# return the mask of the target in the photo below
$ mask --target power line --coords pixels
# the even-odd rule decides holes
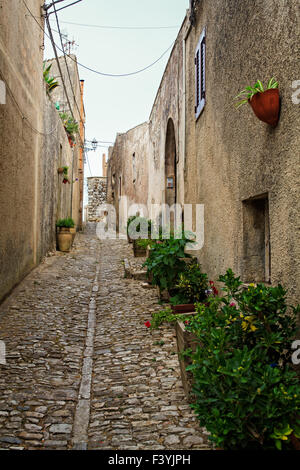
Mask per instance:
[[[75,105],[76,105],[78,112],[80,121],[83,126],[84,126],[84,123],[81,117],[81,111],[79,108],[76,98],[74,90],[73,85],[71,78],[69,67],[68,65],[65,50],[64,53],[64,59],[66,67],[73,96]],[[55,16],[56,16],[56,21],[60,38],[62,49],[64,50],[63,42],[57,13],[55,4],[53,4]],[[81,137],[80,135],[80,139],[82,143]]]
[[[63,21],[61,21],[61,23],[66,24],[78,26],[94,28],[103,29],[108,29],[129,30],[150,30],[171,29],[179,28],[179,25],[173,26],[142,26],[138,27],[130,26],[117,26],[103,25],[85,24],[73,22]]]
[[[85,69],[89,71],[102,76],[113,77],[125,77],[139,74],[140,73],[149,69],[158,63],[168,52],[173,46],[175,44],[176,40],[163,52],[163,53],[159,58],[149,65],[141,69],[134,72],[129,73],[117,74],[106,73],[98,71],[82,64],[76,60],[72,58],[72,56],[68,54],[67,55],[71,60],[75,62],[80,66]],[[30,14],[37,24],[47,37],[51,40],[49,36],[41,26],[32,13],[26,4],[24,0],[22,0],[25,6]],[[58,50],[59,50],[64,53],[64,52],[54,41],[54,43]]]

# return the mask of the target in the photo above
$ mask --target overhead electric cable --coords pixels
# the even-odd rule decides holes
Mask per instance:
[[[77,108],[80,121],[83,126],[84,126],[84,122],[82,120],[81,115],[81,111],[79,108],[76,98],[72,81],[68,64],[67,60],[66,55],[63,44],[62,36],[59,23],[58,17],[56,9],[55,4],[53,4],[55,16],[56,16],[56,21],[60,38],[62,48],[64,52],[64,59],[68,76],[72,92],[73,96],[74,102]]]
[[[130,73],[116,74],[106,73],[98,71],[81,63],[76,60],[74,60],[72,56],[68,54],[67,55],[71,60],[75,62],[80,66],[85,69],[89,71],[102,76],[113,77],[124,77],[136,75],[151,68],[163,58],[173,46],[175,44],[176,40],[163,52],[163,53],[159,58],[149,65],[139,70]],[[30,14],[37,24],[43,31],[46,36],[51,40],[50,36],[46,33],[44,28],[42,28],[26,4],[24,0],[22,0],[25,6]],[[60,47],[55,44],[55,41],[54,43],[58,50],[62,52],[64,52]]]
[[[85,24],[80,23],[65,21],[61,21],[61,23],[66,24],[85,27],[104,29],[108,29],[129,30],[151,30],[168,29],[172,29],[179,28],[179,25],[173,26],[135,26],[115,26],[105,25]]]

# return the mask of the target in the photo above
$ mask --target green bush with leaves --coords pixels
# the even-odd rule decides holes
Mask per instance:
[[[152,283],[157,286],[162,290],[166,289],[170,290],[175,287],[180,273],[184,272],[186,265],[183,258],[190,257],[190,255],[185,255],[185,247],[191,240],[184,235],[181,239],[174,238],[174,235],[170,235],[170,239],[162,240],[156,240],[151,244],[151,248],[149,256],[144,264],[147,268],[147,274],[152,276]]]
[[[219,447],[226,449],[287,449],[291,447],[291,434],[300,437],[299,411],[300,407],[300,388],[297,375],[293,370],[291,362],[291,345],[296,333],[296,323],[300,308],[288,307],[286,303],[286,292],[281,285],[274,287],[268,287],[262,284],[251,285],[245,290],[239,278],[234,276],[232,270],[228,270],[226,274],[218,279],[224,283],[224,297],[209,297],[206,304],[196,304],[196,314],[185,328],[198,336],[199,344],[195,352],[191,354],[192,364],[187,369],[193,372],[195,401],[192,406],[198,417],[201,426],[205,426],[211,434],[210,439]]]
[[[164,323],[169,323],[174,324],[178,321],[185,321],[190,320],[190,316],[189,315],[179,314],[174,314],[171,308],[167,307],[166,309],[161,310],[158,312],[153,313],[151,323],[151,329],[157,329]]]
[[[201,268],[198,263],[197,259],[194,258],[190,263],[187,263],[183,272],[179,274],[178,280],[175,286],[176,293],[176,297],[180,299],[180,303],[192,303],[201,302],[206,299],[207,295],[208,285],[208,279],[207,274],[201,272]]]
[[[242,100],[240,100],[236,103],[235,104],[236,109],[245,104],[250,100],[251,100],[254,95],[258,93],[262,93],[267,90],[272,89],[276,89],[279,85],[277,81],[276,82],[273,76],[269,81],[265,90],[261,81],[259,80],[257,81],[253,87],[249,86],[248,86],[237,95],[234,99],[237,99],[242,97]]]
[[[69,217],[70,218],[60,219],[58,220],[56,224],[57,227],[64,228],[74,228],[75,224],[74,220],[73,219]]]

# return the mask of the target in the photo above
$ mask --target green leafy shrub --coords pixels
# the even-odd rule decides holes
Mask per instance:
[[[175,239],[173,234],[170,239],[164,240],[156,240],[152,243],[149,256],[144,264],[147,268],[147,274],[152,276],[152,283],[158,286],[162,290],[167,289],[169,290],[175,287],[179,274],[185,270],[186,265],[183,258],[188,257],[185,253],[185,246],[191,241],[184,236],[180,239]]]
[[[63,219],[59,219],[56,224],[57,227],[70,228],[74,228],[75,224],[75,223],[73,219],[69,217],[70,218]]]
[[[190,316],[182,314],[174,314],[170,307],[167,308],[158,312],[153,313],[150,328],[153,329],[157,329],[164,323],[175,323],[178,321],[186,321],[190,319]]]
[[[207,295],[208,285],[208,281],[207,274],[201,272],[201,269],[195,257],[190,263],[187,263],[183,272],[179,274],[177,283],[175,287],[176,291],[176,297],[180,299],[182,303],[192,303],[201,302],[206,299]]]
[[[218,280],[225,283],[223,298],[210,296],[205,304],[196,304],[196,314],[185,328],[197,335],[199,342],[195,353],[191,353],[192,365],[187,368],[194,374],[194,387],[195,401],[192,406],[198,416],[201,426],[205,426],[211,434],[210,438],[219,447],[226,449],[258,449],[289,448],[291,433],[300,436],[299,429],[300,388],[297,375],[292,368],[290,357],[291,345],[296,333],[296,323],[299,307],[289,309],[286,303],[286,292],[281,285],[274,287],[268,287],[262,284],[251,285],[245,290],[241,285],[240,279],[230,270]]]

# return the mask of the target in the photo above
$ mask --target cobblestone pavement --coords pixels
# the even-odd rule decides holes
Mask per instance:
[[[152,332],[145,327],[144,322],[151,319],[151,313],[160,309],[155,289],[143,289],[143,282],[124,278],[123,259],[132,257],[132,247],[122,240],[99,242],[93,233],[78,234],[72,253],[52,256],[30,274],[0,307],[0,340],[6,343],[7,365],[0,365],[0,449],[156,449],[207,449],[205,432],[200,429],[185,399],[181,383],[173,328],[166,326]]]

